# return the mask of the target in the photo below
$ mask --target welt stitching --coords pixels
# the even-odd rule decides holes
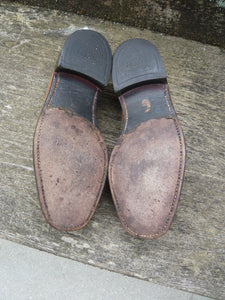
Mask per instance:
[[[104,160],[103,175],[100,183],[100,187],[93,206],[91,211],[87,218],[86,219],[83,223],[72,228],[76,228],[83,227],[83,225],[87,224],[91,217],[92,217],[93,213],[94,212],[97,205],[98,201],[100,198],[101,193],[105,179],[106,174],[106,170],[107,158],[106,150],[102,141],[100,133],[99,134],[96,128],[92,128],[95,135],[103,151],[104,155]]]
[[[178,135],[180,148],[180,161],[178,174],[178,178],[175,190],[174,198],[172,203],[170,212],[168,216],[169,219],[171,214],[172,213],[174,208],[174,204],[177,198],[178,190],[179,192],[179,187],[181,180],[181,174],[183,162],[183,145],[181,137],[181,133],[179,128],[178,121],[173,115],[174,115],[171,110],[169,103],[168,97],[165,88],[165,86],[163,86],[164,93],[166,102],[170,111],[171,115],[173,116],[173,120],[175,124],[176,130]]]
[[[59,80],[60,82],[60,77],[58,73],[57,75],[57,79],[53,93],[49,102],[47,106],[48,107],[49,107],[52,101],[56,90],[58,86]]]
[[[126,102],[123,95],[121,97],[122,103],[124,107],[125,111],[125,125],[123,131],[122,135],[123,134],[125,134],[127,128],[128,122],[128,112]]]
[[[40,120],[40,124],[39,129],[37,141],[37,160],[39,173],[40,179],[41,189],[42,195],[44,202],[45,207],[47,212],[48,217],[51,219],[51,218],[48,207],[46,200],[44,187],[43,183],[42,172],[40,158],[40,139],[42,127],[44,119],[44,115],[43,115]]]
[[[166,85],[163,85],[163,89],[164,95],[166,102],[167,105],[170,112],[170,114],[173,118],[174,116],[174,115],[171,109],[168,98],[166,93],[165,86]]]
[[[44,188],[42,174],[41,164],[40,159],[40,139],[43,123],[45,115],[42,115],[40,118],[40,123],[38,131],[37,146],[37,158],[39,174],[40,178],[41,190],[44,203],[47,213],[49,219],[51,219],[51,217],[46,200]],[[51,103],[58,85],[60,77],[59,78],[59,74],[57,74],[57,79],[53,93],[49,102],[47,106],[48,107],[49,107]],[[50,93],[50,88],[49,91]]]
[[[99,90],[98,87],[95,93],[92,105],[92,122],[94,126],[95,124],[95,107],[98,94]]]
[[[102,189],[105,179],[104,181],[107,171],[107,150],[105,146],[101,136],[99,132],[98,132],[96,128],[93,128],[93,130],[101,147],[104,154],[104,162],[103,171],[104,169],[102,179],[100,184],[100,188],[96,198],[95,205],[92,210],[93,213],[93,209],[94,210],[97,203],[99,196],[100,198],[101,190]],[[92,212],[90,215],[91,216]]]

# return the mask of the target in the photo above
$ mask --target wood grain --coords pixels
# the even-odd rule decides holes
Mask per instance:
[[[224,107],[225,95],[225,52],[219,48],[205,45],[195,42],[142,30],[69,14],[10,4],[2,3],[0,7],[0,63],[1,67],[0,78],[0,99],[1,105],[0,128],[0,236],[7,239],[55,254],[100,267],[164,285],[197,293],[217,299],[225,299],[225,222],[224,155],[225,111]],[[79,231],[62,233],[55,230],[46,223],[40,209],[34,178],[32,155],[33,134],[38,117],[43,104],[50,77],[61,48],[68,34],[86,26],[100,32],[108,39],[113,51],[124,40],[135,37],[145,38],[151,41],[158,47],[165,65],[172,97],[186,140],[187,159],[185,177],[179,205],[171,228],[165,236],[155,240],[139,240],[130,236],[122,229],[114,208],[107,183],[100,203],[93,218],[85,228]],[[99,99],[97,115],[99,127],[103,135],[110,153],[120,133],[121,117],[120,106],[110,83]]]
[[[173,0],[101,0],[59,0],[8,0],[8,2],[17,2],[28,5],[34,5],[64,11],[71,12],[114,22],[119,22],[124,24],[141,28],[146,28],[155,31],[161,32],[172,35],[179,36],[223,47],[225,47],[225,0],[187,0],[183,1]]]

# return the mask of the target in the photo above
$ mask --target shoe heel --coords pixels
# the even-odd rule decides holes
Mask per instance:
[[[119,46],[115,52],[113,58],[112,79],[115,92],[120,93],[126,91],[132,87],[136,87],[143,83],[153,82],[162,83],[166,83],[166,76],[162,60],[158,51],[156,47],[150,42],[146,40],[140,39],[130,39]]]
[[[79,30],[70,35],[67,39],[64,45],[58,60],[56,71],[59,72],[59,71],[63,72],[74,73],[80,76],[89,80],[93,83],[100,87],[106,86],[108,82],[110,75],[112,61],[112,57],[110,48],[105,38],[100,34],[94,31],[88,30]]]

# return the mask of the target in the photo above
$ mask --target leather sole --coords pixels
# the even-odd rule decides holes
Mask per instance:
[[[110,187],[116,209],[121,222],[125,230],[133,236],[146,239],[156,238],[166,233],[170,226],[176,210],[182,186],[185,162],[185,147],[183,133],[174,109],[171,99],[163,65],[159,52],[153,44],[148,41],[140,39],[132,39],[121,44],[117,49],[113,58],[112,78],[115,91],[120,94],[119,98],[123,112],[123,126],[121,135],[111,155],[108,172]]]
[[[105,38],[98,33],[90,30],[79,30],[69,36],[64,45],[55,70],[52,75],[43,108],[38,121],[34,137],[34,166],[37,186],[41,207],[46,221],[56,229],[69,231],[79,229],[85,226],[93,215],[102,193],[107,173],[108,158],[105,144],[96,124],[96,117],[95,112],[97,99],[102,87],[106,85],[110,76],[112,56],[109,46]]]

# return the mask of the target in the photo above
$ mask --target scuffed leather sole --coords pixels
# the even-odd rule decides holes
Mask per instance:
[[[86,225],[93,215],[100,198],[106,180],[108,161],[107,150],[102,137],[96,126],[96,104],[100,89],[106,85],[110,76],[112,56],[109,46],[104,37],[95,31],[87,30],[78,30],[68,37],[64,45],[55,69],[52,75],[48,89],[45,102],[38,121],[34,137],[33,153],[34,157],[34,166],[37,188],[42,211],[47,222],[56,229],[68,231],[80,229]]]
[[[165,233],[169,228],[176,210],[181,188],[183,176],[185,155],[183,135],[180,127],[178,123],[175,119],[167,119],[163,118],[150,120],[142,123],[132,131],[121,137],[118,143],[112,152],[109,167],[109,179],[114,202],[121,222],[125,230],[132,235],[137,237],[150,239],[159,237]]]
[[[165,72],[159,52],[153,44],[146,40],[138,39],[131,39],[121,44],[114,53],[112,75],[114,90],[120,94],[119,98],[123,112],[123,126],[121,136],[112,152],[109,164],[109,183],[114,203],[120,220],[125,230],[130,234],[136,237],[147,239],[157,238],[166,233],[170,226],[176,210],[183,180],[185,161],[185,152],[184,137],[171,100]]]
[[[91,218],[99,201],[106,177],[107,169],[107,150],[103,140],[98,130],[90,123],[83,118],[73,113],[66,112],[58,108],[49,108],[41,117],[39,121],[34,140],[35,150],[35,169],[40,201],[43,213],[48,223],[59,230],[76,230],[81,228],[87,224]]]

